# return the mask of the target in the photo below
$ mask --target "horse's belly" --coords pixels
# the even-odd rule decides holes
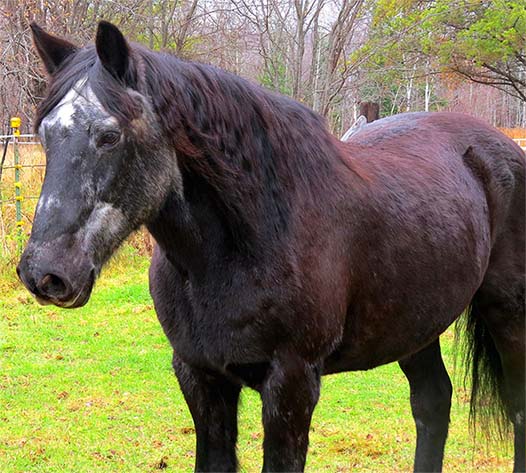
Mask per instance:
[[[468,307],[474,294],[480,285],[488,263],[490,250],[489,241],[489,228],[481,225],[479,234],[470,236],[463,241],[472,240],[472,244],[456,245],[454,234],[450,242],[443,241],[437,248],[428,247],[415,240],[414,247],[421,246],[420,251],[408,252],[408,256],[391,257],[380,252],[378,257],[383,263],[369,265],[369,271],[362,276],[364,280],[350,302],[342,341],[337,349],[326,360],[326,372],[370,369],[376,366],[398,360],[423,348],[434,340]]]
[[[469,300],[462,307],[445,314],[437,312],[431,313],[426,321],[422,321],[423,315],[409,310],[407,313],[397,313],[397,315],[384,312],[385,318],[397,319],[392,322],[384,322],[380,330],[377,329],[376,321],[371,317],[363,327],[352,327],[345,332],[341,343],[335,351],[325,360],[324,369],[325,374],[347,371],[367,370],[385,364],[397,361],[423,348],[436,339],[458,316],[469,303]]]
[[[340,345],[325,361],[325,373],[371,369],[380,365],[396,361],[423,348],[436,339],[463,311],[469,304],[471,297],[466,294],[466,297],[456,298],[455,302],[446,306],[442,305],[441,297],[428,296],[429,303],[422,307],[410,306],[404,309],[400,307],[393,312],[382,304],[372,304],[365,308],[359,305],[353,309]],[[472,284],[471,289],[475,291],[476,287]]]

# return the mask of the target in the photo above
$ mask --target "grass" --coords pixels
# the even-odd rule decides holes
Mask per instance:
[[[158,323],[147,290],[147,260],[128,245],[111,263],[102,276],[88,305],[81,309],[70,311],[38,306],[17,283],[12,273],[4,278],[0,305],[0,472],[106,472],[191,471],[194,461],[194,433],[192,421],[170,366],[171,351]],[[321,398],[313,419],[307,471],[345,472],[350,471],[411,471],[415,438],[408,398],[408,384],[395,364],[367,372],[348,373],[324,378]],[[511,471],[511,449],[493,445],[488,449],[483,439],[475,444],[468,431],[466,392],[457,386],[444,467],[445,471]],[[239,417],[240,435],[238,450],[242,470],[248,472],[260,471],[262,454],[261,404],[257,393],[244,389]],[[448,333],[442,338],[446,362],[452,374],[452,335]]]

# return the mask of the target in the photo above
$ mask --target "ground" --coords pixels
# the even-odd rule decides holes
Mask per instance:
[[[194,434],[193,423],[171,368],[171,350],[156,319],[147,287],[147,259],[134,253],[133,248],[128,247],[114,259],[97,284],[90,302],[83,309],[69,310],[38,306],[7,269],[2,271],[0,310],[0,472],[104,472],[191,471],[194,461]],[[350,471],[411,471],[415,438],[408,398],[408,386],[398,366],[393,364],[370,371],[324,377],[321,397],[312,422],[307,471],[345,472]],[[446,363],[456,385],[444,469],[449,472],[484,471],[512,471],[511,447],[492,444],[488,447],[484,439],[474,441],[468,430],[468,403],[460,378],[453,373],[452,334],[451,330],[442,337]],[[238,451],[242,472],[260,471],[262,451],[261,405],[257,393],[243,390]]]

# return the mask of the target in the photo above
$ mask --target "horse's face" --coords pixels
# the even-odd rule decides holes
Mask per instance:
[[[51,303],[64,307],[79,307],[86,303],[102,266],[125,238],[142,223],[148,221],[162,204],[173,181],[173,174],[168,168],[161,148],[151,144],[154,140],[151,114],[146,99],[133,90],[126,90],[127,100],[135,101],[137,116],[129,126],[121,127],[118,120],[102,106],[86,77],[80,80],[41,121],[39,132],[46,154],[47,165],[45,177],[34,220],[31,236],[18,268],[19,277],[41,303]],[[54,64],[47,64],[51,53],[43,54],[41,49],[49,47],[50,36],[37,29],[35,33],[35,41],[49,71],[53,72]],[[99,59],[93,67],[112,67]],[[144,144],[149,140],[150,147]]]

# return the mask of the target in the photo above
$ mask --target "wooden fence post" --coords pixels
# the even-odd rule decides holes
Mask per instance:
[[[366,117],[368,123],[372,122],[380,118],[379,111],[380,113],[380,108],[379,103],[371,102],[360,102],[360,114]]]

